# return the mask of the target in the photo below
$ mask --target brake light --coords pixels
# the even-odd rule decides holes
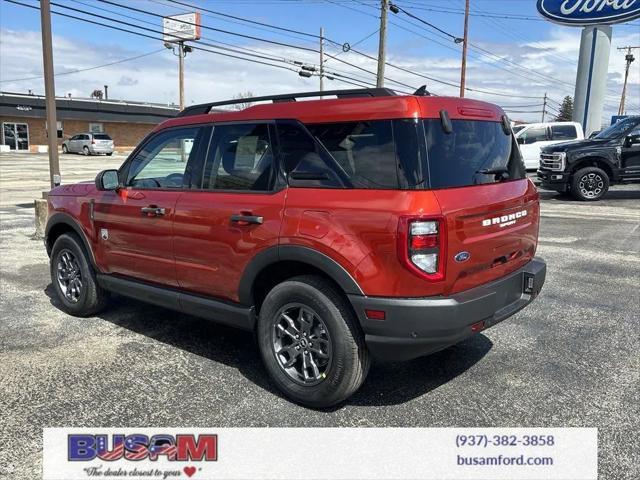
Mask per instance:
[[[445,235],[443,219],[403,218],[399,222],[398,242],[400,259],[407,268],[419,276],[432,281],[444,280],[445,254]]]

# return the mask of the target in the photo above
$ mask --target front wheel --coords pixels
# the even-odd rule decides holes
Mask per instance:
[[[295,277],[276,286],[270,291],[261,307],[258,321],[257,336],[263,361],[272,379],[284,394],[295,402],[314,408],[326,408],[337,404],[348,398],[360,387],[367,375],[370,363],[369,355],[356,319],[343,295],[330,283],[321,277],[310,275]]]
[[[63,154],[67,154],[68,153],[68,149],[66,145],[62,145],[62,152]]]
[[[62,235],[56,239],[51,252],[50,265],[51,280],[56,294],[64,311],[72,315],[81,317],[93,315],[104,307],[108,299],[108,293],[97,284],[95,272],[78,236],[72,233]]]
[[[598,201],[607,193],[610,184],[608,175],[602,169],[595,167],[586,167],[576,172],[573,176],[571,187],[571,193],[576,200],[587,201]]]

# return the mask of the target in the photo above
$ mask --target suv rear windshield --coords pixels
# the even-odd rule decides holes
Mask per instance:
[[[513,180],[525,178],[526,172],[518,147],[512,135],[505,134],[501,123],[485,121],[453,120],[451,134],[444,131],[441,120],[424,120],[428,157],[430,186],[434,189],[466,186],[498,182],[504,180]]]
[[[111,140],[111,138],[109,135],[105,134],[94,134],[93,137],[98,140]]]

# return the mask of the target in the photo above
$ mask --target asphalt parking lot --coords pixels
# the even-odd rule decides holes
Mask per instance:
[[[640,479],[640,186],[614,187],[601,203],[588,204],[572,201],[551,192],[543,192],[539,253],[548,263],[547,282],[537,302],[514,317],[468,341],[431,356],[406,363],[373,366],[364,387],[343,406],[329,411],[306,410],[281,398],[267,377],[251,335],[123,298],[117,298],[109,309],[95,318],[79,319],[63,314],[52,297],[47,256],[40,240],[33,240],[33,201],[48,184],[46,155],[0,154],[0,309],[0,477],[15,480],[40,478],[42,428],[56,426],[279,427],[283,426],[404,427],[494,426],[515,427],[599,427],[600,478],[611,479]],[[123,157],[88,157],[67,155],[61,157],[64,183],[92,179],[99,170],[121,164]]]

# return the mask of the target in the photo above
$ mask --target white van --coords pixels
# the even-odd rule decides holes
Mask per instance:
[[[536,170],[539,166],[541,148],[546,146],[568,141],[584,139],[584,133],[581,125],[576,122],[546,122],[544,123],[536,123],[521,125],[514,127],[515,136],[520,148],[523,159],[527,170]]]

